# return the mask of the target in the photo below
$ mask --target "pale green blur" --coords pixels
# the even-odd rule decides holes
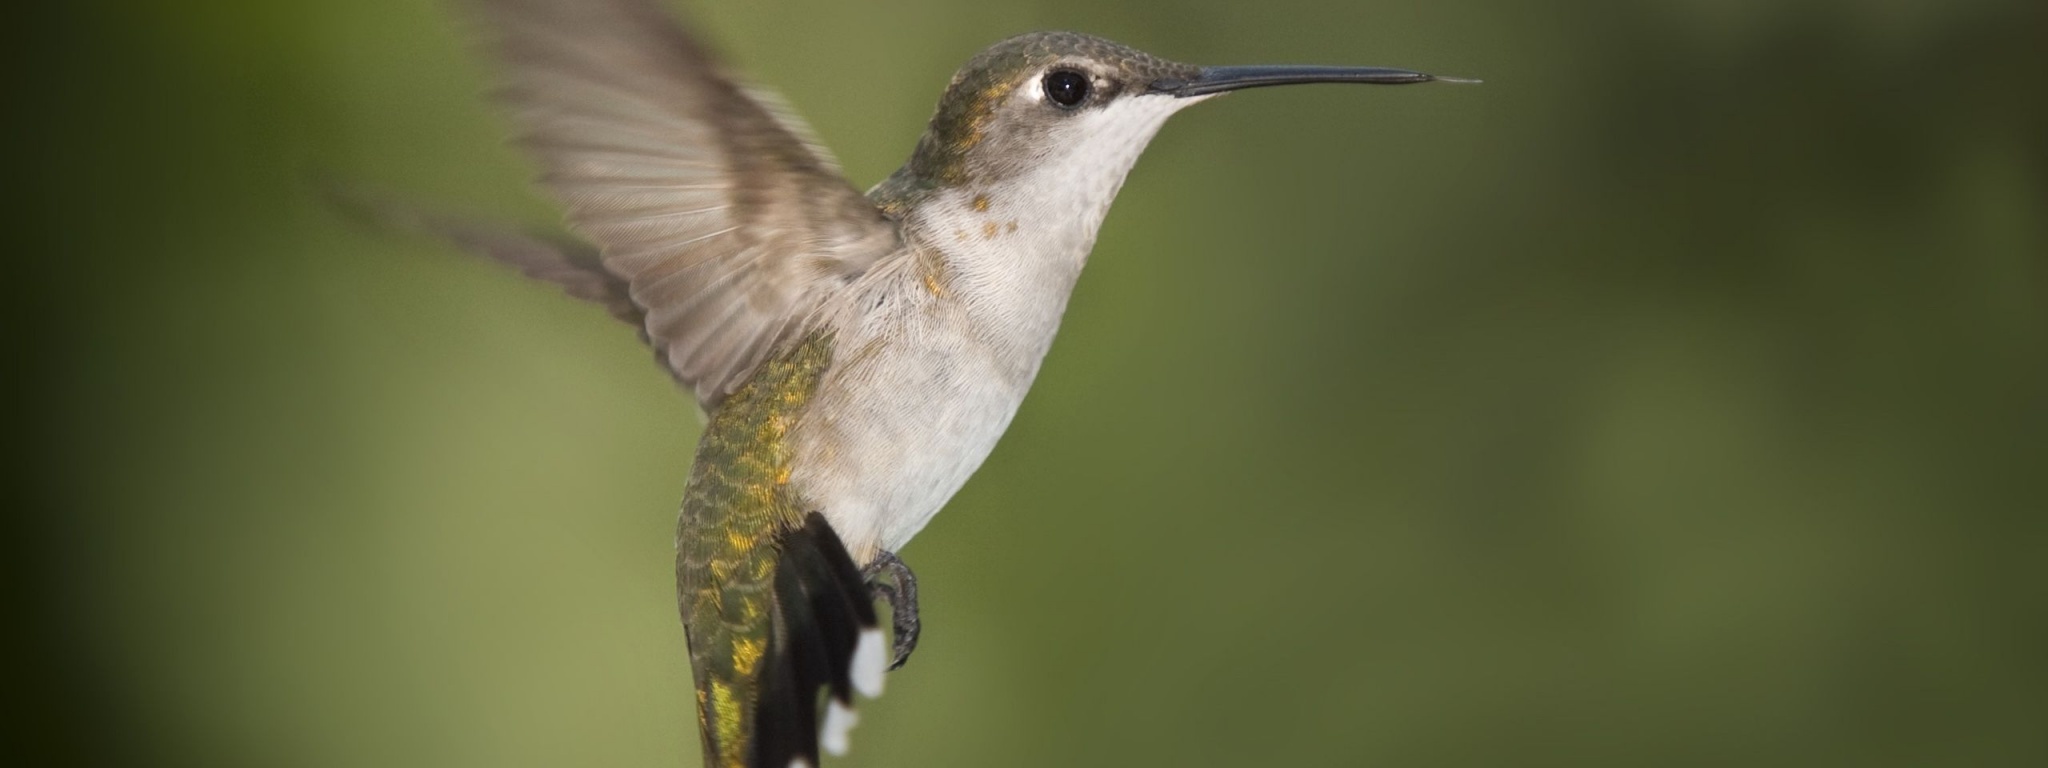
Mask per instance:
[[[904,159],[954,67],[991,41],[1032,28],[1077,28],[1190,62],[1377,64],[1486,79],[1484,86],[1306,87],[1234,94],[1175,117],[1129,178],[1034,392],[990,462],[904,554],[923,580],[924,645],[862,716],[846,766],[1317,766],[2048,765],[2048,162],[2048,13],[2039,2],[1618,2],[848,2],[719,0],[693,14],[745,70],[787,94],[865,187]],[[66,9],[44,77],[66,78],[42,154],[56,239],[38,341],[50,355],[49,421],[52,631],[72,728],[114,761],[173,766],[691,766],[698,759],[671,567],[674,514],[700,419],[630,332],[599,311],[427,242],[358,231],[307,193],[317,173],[365,181],[535,225],[556,220],[478,97],[486,73],[443,8],[425,0],[194,3],[147,0]]]

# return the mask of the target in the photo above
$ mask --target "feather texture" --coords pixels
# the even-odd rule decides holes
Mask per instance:
[[[472,0],[504,75],[496,94],[516,124],[520,143],[541,160],[543,185],[564,203],[571,228],[600,245],[603,269],[625,281],[650,344],[707,410],[715,407],[771,350],[806,327],[806,310],[902,247],[895,224],[839,174],[836,162],[780,99],[727,77],[715,57],[665,10],[649,0],[588,0],[571,4],[541,0]]]

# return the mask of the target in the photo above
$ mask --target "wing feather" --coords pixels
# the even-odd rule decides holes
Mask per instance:
[[[541,183],[564,204],[571,227],[600,246],[603,269],[627,281],[631,301],[644,311],[644,332],[663,360],[708,410],[734,389],[780,341],[804,327],[805,314],[831,290],[902,248],[896,226],[840,174],[836,161],[778,96],[727,77],[713,54],[653,0],[471,0],[503,66],[503,81],[496,92],[518,128],[518,142],[541,161]]]

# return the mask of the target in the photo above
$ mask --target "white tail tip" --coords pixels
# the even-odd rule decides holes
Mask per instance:
[[[862,630],[853,654],[850,675],[852,686],[868,699],[881,696],[887,660],[882,632],[877,628]]]
[[[826,753],[835,756],[844,756],[849,748],[849,732],[858,722],[858,715],[853,709],[837,700],[829,702],[820,736],[820,745]]]

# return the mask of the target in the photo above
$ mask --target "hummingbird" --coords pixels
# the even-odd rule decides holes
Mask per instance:
[[[683,494],[676,537],[675,581],[693,674],[704,765],[719,768],[809,766],[846,750],[856,694],[873,698],[915,649],[920,631],[915,573],[896,555],[967,481],[1005,432],[1040,368],[1108,209],[1141,152],[1170,115],[1224,93],[1249,88],[1308,83],[1408,84],[1462,80],[1381,67],[1185,65],[1087,34],[1039,31],[1006,39],[973,56],[952,78],[907,163],[865,193],[844,178],[833,156],[777,94],[740,80],[659,0],[464,0],[501,75],[495,94],[579,239],[569,242],[441,217],[420,222],[469,249],[599,305],[632,327],[707,416]],[[888,603],[891,638],[885,646],[875,602]]]

